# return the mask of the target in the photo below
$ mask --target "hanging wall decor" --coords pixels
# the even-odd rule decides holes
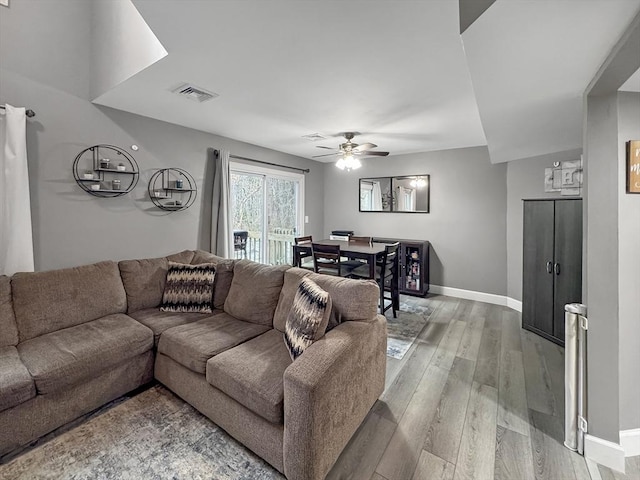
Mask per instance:
[[[149,182],[148,189],[149,195],[153,203],[159,208],[166,211],[174,211],[185,210],[193,204],[197,195],[197,187],[195,181],[191,175],[183,169],[177,168],[166,168],[158,171],[153,174]]]
[[[113,145],[99,144],[83,149],[76,157],[73,164],[73,175],[78,185],[89,194],[100,197],[117,197],[131,192],[138,182],[139,174],[138,166],[134,158],[122,148]]]
[[[629,193],[640,194],[640,140],[627,141],[626,182],[626,192]]]
[[[554,162],[553,167],[549,168],[545,168],[545,177],[544,181],[545,187],[545,192],[559,192],[563,196],[580,196],[583,179],[582,159],[579,160],[575,160],[559,162]]]

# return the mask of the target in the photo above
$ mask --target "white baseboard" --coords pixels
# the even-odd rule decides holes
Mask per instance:
[[[475,291],[466,290],[452,287],[448,287],[436,285],[430,285],[429,290],[430,293],[438,294],[471,300],[484,302],[499,305],[506,306],[507,302],[505,296],[498,295]]]
[[[437,285],[430,285],[429,289],[429,293],[444,295],[459,298],[489,303],[497,305],[506,306],[520,312],[522,311],[522,302],[506,296],[487,293]]]
[[[597,463],[623,473],[625,472],[625,451],[621,445],[587,434],[585,435],[584,452],[585,458],[589,458]]]
[[[624,450],[626,458],[627,457],[640,455],[640,428],[633,429],[620,431],[620,445]]]
[[[517,311],[518,312],[522,312],[522,301],[520,301],[510,297],[506,297],[507,304],[507,307],[512,308],[512,309]]]

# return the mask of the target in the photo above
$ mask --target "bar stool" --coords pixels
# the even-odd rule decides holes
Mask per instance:
[[[393,314],[393,318],[397,317],[396,312],[399,307],[398,268],[398,254],[399,242],[385,246],[385,250],[377,262],[375,267],[376,275],[375,279],[379,286],[380,290],[380,313],[382,314],[391,307]],[[355,278],[369,278],[369,268],[367,264],[356,268],[350,273],[350,277]],[[390,304],[385,307],[385,300],[389,300]],[[391,296],[385,296],[385,292],[389,292]]]

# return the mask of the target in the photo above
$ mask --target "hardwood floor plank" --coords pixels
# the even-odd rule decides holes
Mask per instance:
[[[410,357],[389,388],[383,394],[374,406],[373,411],[395,423],[399,422],[421,379],[427,366],[434,354],[440,341],[446,332],[447,327],[446,323],[433,323],[429,322],[415,341],[415,348]]]
[[[529,408],[542,413],[550,415],[557,415],[558,411],[556,404],[555,396],[552,390],[552,382],[551,377],[547,369],[546,363],[539,344],[539,340],[545,340],[529,331],[522,331],[522,340],[524,368],[526,387],[527,403]]]
[[[488,307],[487,313],[485,319],[485,328],[488,328],[500,331],[502,328],[502,318],[504,307],[497,305],[493,305],[493,304]]]
[[[444,336],[440,342],[432,360],[432,364],[447,370],[451,369],[454,360],[464,332],[467,327],[467,323],[459,320],[452,319]]]
[[[369,480],[387,480],[386,478],[382,476],[377,473],[374,473],[371,477],[371,479]]]
[[[476,363],[466,359],[456,358],[445,385],[436,411],[428,429],[424,445],[424,449],[446,461],[455,464],[457,457],[467,409]]]
[[[452,463],[446,461],[432,454],[425,450],[423,450],[421,454],[415,471],[412,480],[453,480],[453,478],[455,467]]]
[[[525,436],[498,425],[496,439],[495,472],[494,476],[496,480],[533,480],[535,477],[533,469],[533,463],[531,445],[531,441],[528,435]]]
[[[472,318],[480,318],[485,319],[489,310],[490,304],[483,302],[474,302],[471,313]]]
[[[326,478],[328,480],[366,480],[370,479],[396,428],[396,424],[374,413],[370,412],[368,416],[347,445]]]
[[[573,465],[570,456],[570,451],[563,446],[563,426],[561,420],[557,417],[538,412],[530,409],[529,412],[531,425],[530,431],[534,464],[534,473],[537,480],[557,480],[560,471],[564,480],[575,480],[576,478]]]
[[[618,472],[607,467],[600,465],[597,467],[602,480],[636,480],[640,479],[640,456],[635,456],[625,458],[625,473]]]
[[[494,475],[496,437],[497,391],[494,387],[474,382],[472,387],[456,465],[454,479],[459,480],[473,479],[478,480],[492,480]]]
[[[483,318],[472,318],[468,322],[467,328],[465,330],[461,341],[455,356],[473,361],[477,361],[485,319]]]
[[[475,302],[470,300],[461,299],[459,302],[457,307],[453,314],[452,318],[460,321],[464,321],[464,322],[468,321],[471,315],[473,308]]]
[[[549,375],[551,386],[551,393],[554,395],[555,407],[554,415],[562,419],[564,418],[565,405],[564,400],[564,348],[554,343],[543,338],[539,337],[537,341],[540,356],[544,359],[544,364]]]
[[[499,383],[499,366],[501,335],[500,330],[488,328],[485,323],[480,344],[474,379],[477,383],[497,388]]]
[[[428,427],[435,412],[449,372],[438,367],[430,365],[425,372],[380,461],[375,471],[389,480],[403,480],[411,478],[414,472],[421,453]]]
[[[523,362],[522,352],[511,350],[502,353],[501,358],[499,381],[498,400],[498,415],[497,422],[499,426],[502,426],[525,436],[529,436],[529,425]]]
[[[521,331],[521,322],[519,313],[512,310],[502,312],[502,329],[501,346],[502,352],[513,350],[522,352]]]
[[[595,480],[597,479],[592,479],[584,457],[578,453],[569,451],[569,454],[574,470],[575,475],[577,480]]]

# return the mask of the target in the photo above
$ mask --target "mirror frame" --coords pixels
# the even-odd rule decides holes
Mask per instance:
[[[430,174],[419,174],[417,175],[408,175],[389,177],[371,177],[359,178],[358,187],[358,208],[359,212],[378,213],[417,213],[426,214],[430,213]],[[363,210],[361,201],[362,197],[362,185],[363,181],[372,181],[376,180],[387,181],[390,189],[393,189],[394,184],[394,180],[412,179],[413,178],[423,178],[427,181],[426,190],[427,209],[425,210],[408,211],[404,210],[398,210],[394,208],[395,202],[392,200],[388,210],[387,209],[377,210]]]

